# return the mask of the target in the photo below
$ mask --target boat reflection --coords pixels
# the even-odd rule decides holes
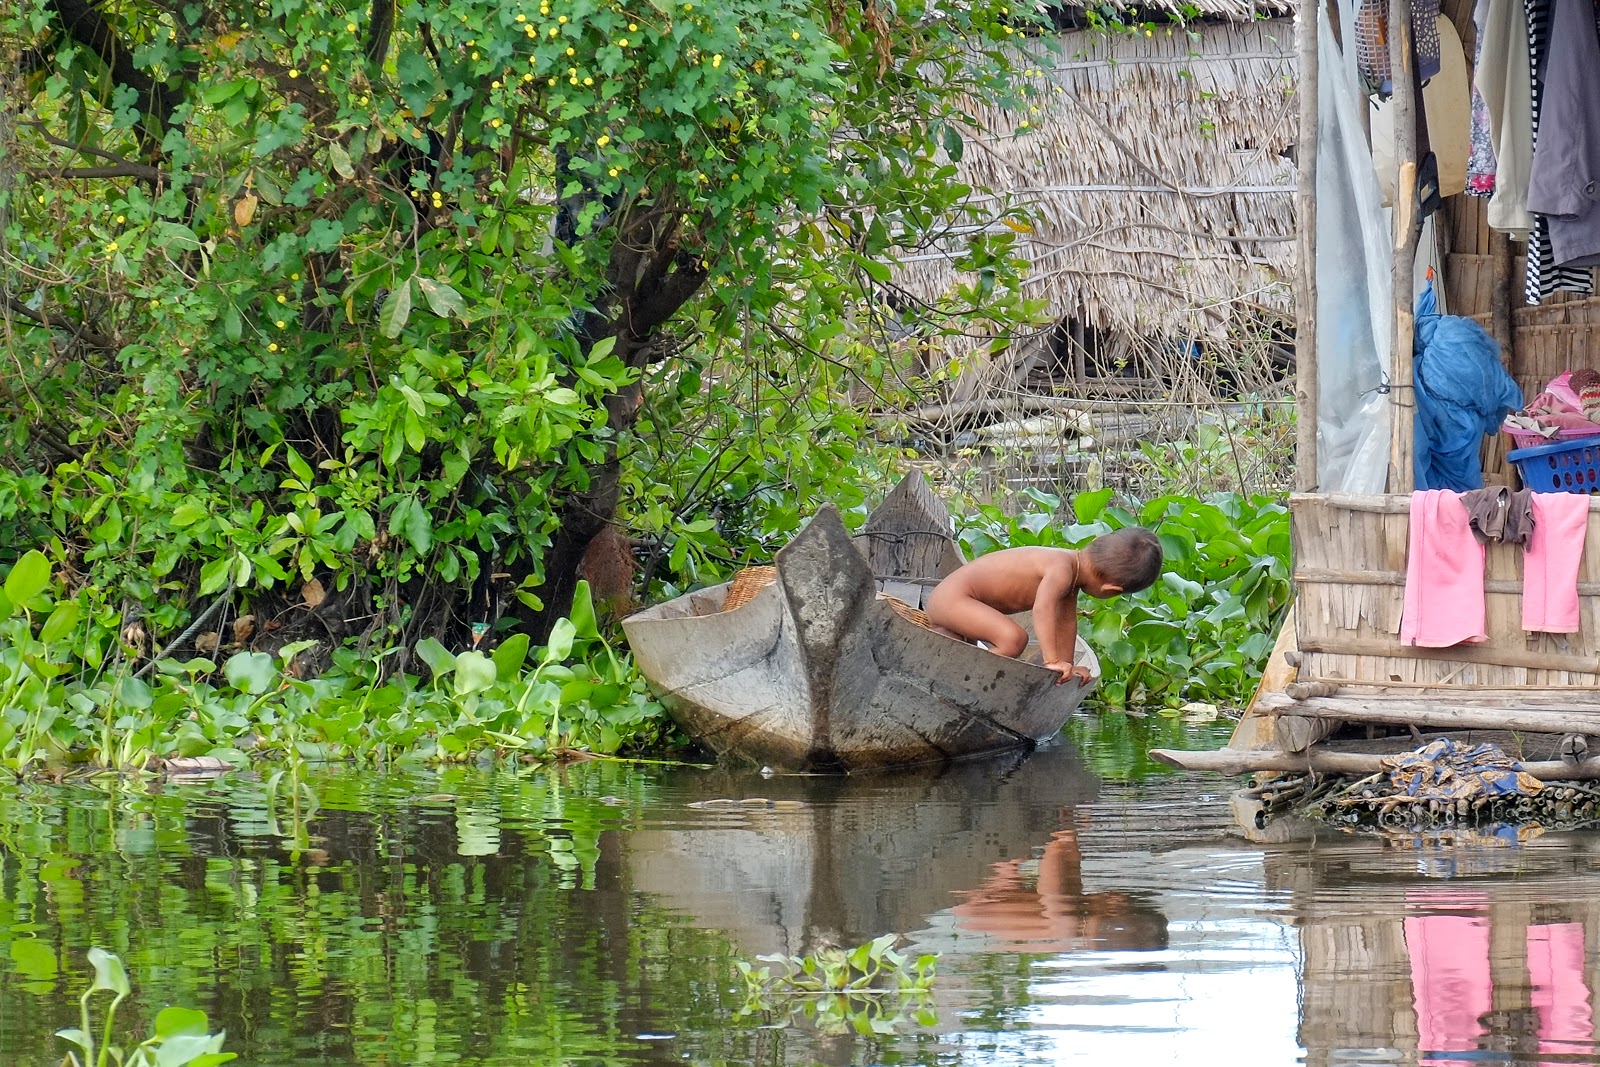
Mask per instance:
[[[621,840],[632,885],[702,925],[726,930],[750,954],[808,952],[823,944],[855,944],[891,931],[911,934],[933,922],[968,951],[1060,952],[1092,948],[1145,949],[1165,946],[1167,921],[1140,893],[1086,890],[1073,812],[1096,797],[1100,783],[1067,744],[1018,755],[954,765],[935,771],[839,777],[782,776],[766,780],[725,767],[673,781],[685,804],[658,823],[637,828]]]

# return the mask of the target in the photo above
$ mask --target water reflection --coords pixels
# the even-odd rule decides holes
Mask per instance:
[[[250,1064],[941,1064],[1301,1062],[1311,1065],[1593,1062],[1600,903],[1591,900],[1600,837],[1568,834],[1482,840],[1440,835],[1382,840],[1334,835],[1266,849],[1229,836],[1225,798],[1187,777],[1106,783],[1068,746],[926,773],[853,778],[760,777],[731,770],[584,765],[556,773],[320,774],[307,781],[242,779],[148,792],[62,787],[0,794],[0,1063],[52,1063],[50,1033],[74,1022],[90,944],[122,953],[138,990],[122,1015],[137,1026],[169,1002],[205,1008]],[[859,942],[888,931],[942,954],[932,1031],[832,1037],[736,1017],[744,999],[735,958]]]

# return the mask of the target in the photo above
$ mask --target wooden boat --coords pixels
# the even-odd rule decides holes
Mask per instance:
[[[775,578],[746,601],[724,611],[733,582],[689,593],[631,616],[622,623],[639,667],[683,730],[718,753],[786,770],[841,771],[945,761],[1027,746],[1056,734],[1099,679],[1099,662],[1080,637],[1075,660],[1093,672],[1089,683],[1059,682],[1057,674],[1023,658],[1011,659],[933,631],[915,620],[926,592],[963,561],[947,513],[919,474],[912,474],[875,512],[859,537],[852,539],[832,505],[824,506],[775,559]]]

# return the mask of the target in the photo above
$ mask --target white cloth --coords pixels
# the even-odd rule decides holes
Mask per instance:
[[[1482,52],[1473,80],[1488,109],[1496,159],[1496,185],[1487,209],[1489,225],[1517,240],[1525,241],[1534,222],[1528,208],[1528,192],[1533,153],[1533,138],[1527,17],[1522,0],[1485,0],[1478,5],[1483,18],[1478,27]]]

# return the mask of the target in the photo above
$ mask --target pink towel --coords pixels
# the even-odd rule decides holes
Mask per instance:
[[[1404,919],[1404,936],[1410,959],[1413,994],[1418,1026],[1419,1064],[1456,1062],[1456,1058],[1437,1053],[1475,1051],[1484,1028],[1480,1018],[1492,1009],[1492,987],[1489,956],[1489,926],[1485,916],[1431,915]]]
[[[1576,633],[1581,629],[1577,579],[1583,555],[1591,496],[1584,494],[1535,492],[1531,494],[1533,528],[1523,559],[1524,576],[1522,597],[1523,629],[1531,632]]]
[[[1584,928],[1580,922],[1528,926],[1526,937],[1528,970],[1531,981],[1531,1003],[1538,1013],[1538,1052],[1564,1054],[1576,1059],[1593,1053],[1589,994],[1585,979]]]
[[[1444,648],[1464,642],[1485,641],[1484,548],[1472,534],[1467,511],[1456,492],[1448,490],[1415,491],[1411,496],[1408,556],[1400,639],[1402,644]],[[1535,511],[1535,538],[1538,534],[1538,515]]]

